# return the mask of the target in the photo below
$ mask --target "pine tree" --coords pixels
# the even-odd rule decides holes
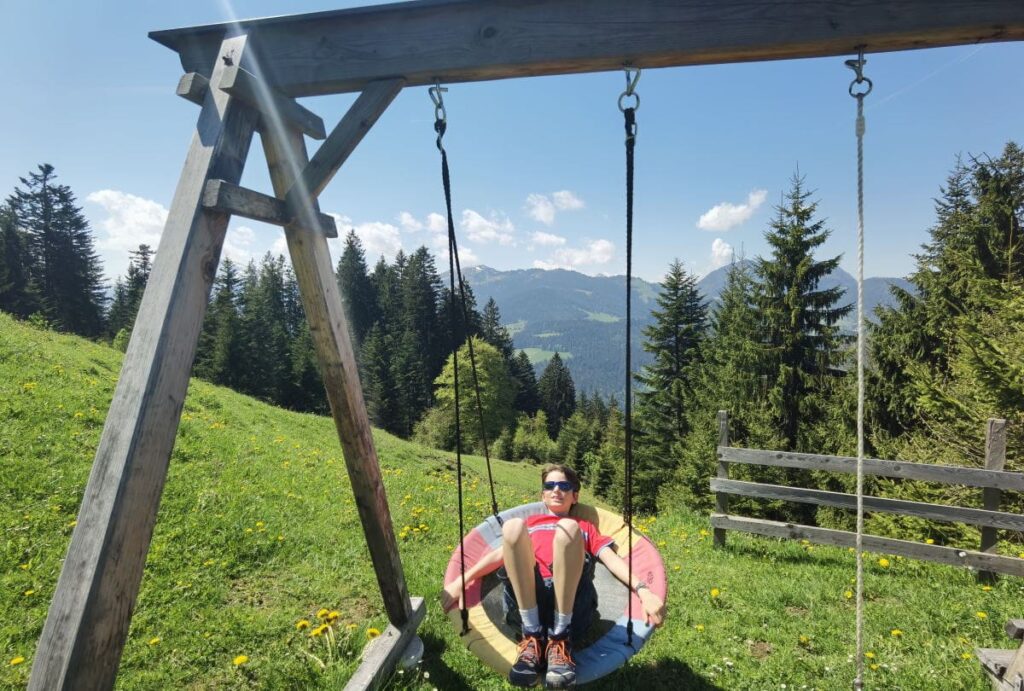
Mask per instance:
[[[123,282],[119,276],[115,285],[114,294],[107,316],[107,325],[108,335],[112,338],[123,329],[130,333],[134,324],[151,271],[153,252],[147,244],[140,244],[137,250],[131,252],[126,277]]]
[[[57,184],[53,166],[43,163],[35,173],[20,179],[25,189],[16,188],[7,203],[15,218],[16,224],[26,235],[31,276],[38,291],[43,314],[57,329],[95,338],[102,333],[105,297],[102,267],[94,246],[91,230],[69,187]]]
[[[392,433],[408,435],[411,428],[405,429],[400,419],[398,393],[393,377],[393,371],[391,362],[392,352],[388,338],[379,322],[370,329],[364,341],[360,358],[362,387],[371,424]]]
[[[671,263],[657,300],[658,308],[651,312],[655,322],[644,329],[644,350],[653,355],[653,361],[635,377],[642,388],[637,394],[638,403],[636,424],[639,446],[644,449],[643,479],[644,488],[637,493],[643,498],[640,510],[654,510],[657,490],[671,475],[678,463],[672,452],[673,446],[681,442],[689,430],[689,411],[695,400],[694,381],[706,330],[707,309],[697,288],[695,277],[687,274],[680,262],[676,260]]]
[[[836,325],[839,320],[851,311],[853,305],[837,306],[843,292],[841,287],[819,290],[819,282],[838,267],[839,257],[816,262],[812,251],[824,243],[830,234],[823,221],[814,219],[817,203],[808,201],[812,192],[804,190],[804,178],[794,174],[791,187],[785,197],[786,203],[776,208],[778,214],[764,236],[772,250],[771,258],[756,261],[757,281],[754,300],[758,323],[764,330],[764,345],[762,371],[767,377],[769,395],[786,450],[802,449],[803,436],[822,416],[822,394],[843,343]]]
[[[500,312],[496,303],[493,298],[489,298],[484,308],[481,318],[481,338],[497,348],[507,363],[511,363],[515,355],[513,341],[506,328],[502,326]]]
[[[562,423],[575,411],[576,399],[575,386],[568,368],[564,364],[557,351],[552,357],[538,381],[537,385],[541,406],[548,418],[548,430],[552,439],[557,439]]]
[[[0,205],[0,309],[24,319],[39,309],[38,296],[29,273],[29,257],[22,233],[18,230],[14,214],[7,204]]]
[[[240,280],[236,266],[229,258],[224,258],[214,286],[214,295],[205,317],[199,341],[194,369],[196,375],[217,384],[239,389],[243,379],[242,371],[247,365],[243,356],[243,340],[240,328],[239,302]]]
[[[377,302],[372,281],[369,276],[363,246],[353,229],[346,235],[343,252],[337,266],[337,281],[350,327],[354,348],[357,353],[367,333],[378,318],[376,306]]]
[[[393,342],[397,342],[397,348],[390,348],[384,355],[389,359],[396,403],[394,410],[394,421],[392,427],[385,427],[402,437],[409,437],[412,433],[415,425],[429,408],[433,401],[431,381],[427,376],[427,368],[419,337],[410,329],[404,329]]]
[[[514,405],[515,410],[534,416],[540,408],[540,396],[534,367],[525,351],[521,351],[511,361],[509,367],[511,375],[516,384],[516,394]]]

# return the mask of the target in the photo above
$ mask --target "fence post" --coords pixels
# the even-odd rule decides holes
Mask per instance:
[[[1007,439],[1006,420],[990,418],[987,422],[985,451],[986,469],[1000,471],[1004,470],[1006,457]],[[981,532],[980,551],[994,553],[998,542],[998,529],[993,527],[982,527]],[[998,488],[983,488],[983,509],[993,511],[998,511],[1000,506],[1002,491]],[[996,578],[995,572],[980,571],[978,575],[980,579],[990,581]]]
[[[719,433],[718,446],[729,446],[728,417],[728,411],[720,410],[717,414]],[[721,492],[716,492],[716,511],[721,514],[728,514],[728,494]],[[716,451],[717,461],[717,477],[727,479],[729,475],[728,462],[722,459],[722,454]],[[726,528],[714,528],[713,535],[713,545],[717,547],[724,547],[726,540]]]

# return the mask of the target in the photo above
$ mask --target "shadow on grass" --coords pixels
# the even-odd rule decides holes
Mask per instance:
[[[647,664],[628,664],[617,672],[585,686],[593,691],[632,689],[647,691],[671,690],[702,691],[722,691],[723,687],[715,685],[693,670],[686,663],[672,659],[663,659]],[[440,658],[446,644],[445,639],[426,633],[420,633],[425,649],[425,668],[430,674],[430,682],[439,689],[459,691],[473,691],[476,687],[460,673],[447,666]]]

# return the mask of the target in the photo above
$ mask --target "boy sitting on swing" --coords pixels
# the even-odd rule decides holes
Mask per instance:
[[[509,680],[514,686],[531,687],[544,675],[546,689],[560,689],[574,686],[576,678],[571,641],[586,632],[596,605],[597,596],[593,583],[593,559],[599,559],[616,578],[629,586],[640,597],[646,622],[660,627],[665,616],[665,606],[661,599],[634,575],[630,578],[628,563],[612,550],[613,540],[599,533],[593,523],[571,516],[572,511],[579,498],[579,479],[574,470],[566,465],[548,465],[542,472],[542,499],[548,513],[507,520],[502,527],[503,545],[489,553],[465,573],[466,584],[501,567],[497,575],[504,585],[504,606],[508,623],[521,627],[522,637],[518,645],[517,658],[509,673]],[[442,600],[446,611],[460,602],[463,578],[457,578],[443,587]]]

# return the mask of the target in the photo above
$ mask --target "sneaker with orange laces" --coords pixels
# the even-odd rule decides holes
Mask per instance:
[[[575,687],[576,683],[576,667],[573,657],[572,646],[567,632],[559,636],[551,635],[548,641],[546,652],[547,668],[545,679],[545,689],[565,689]]]
[[[542,653],[544,649],[544,643],[541,633],[524,632],[517,648],[517,658],[509,672],[509,681],[513,686],[522,687],[532,687],[537,683],[544,666],[544,659]]]

